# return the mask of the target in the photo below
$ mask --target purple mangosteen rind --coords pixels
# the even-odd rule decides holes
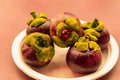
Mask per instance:
[[[91,50],[93,51],[81,52],[76,49],[78,48],[75,48],[74,46],[70,48],[67,54],[66,61],[67,61],[67,65],[69,66],[71,70],[78,73],[82,73],[82,74],[94,72],[100,67],[102,60],[102,52],[100,51],[95,51]]]
[[[109,42],[110,40],[110,35],[109,31],[105,28],[101,33],[100,31],[100,37],[98,37],[98,39],[97,43],[100,44],[105,44]]]

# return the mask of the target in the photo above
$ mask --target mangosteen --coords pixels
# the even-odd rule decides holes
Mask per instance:
[[[52,19],[48,19],[46,14],[44,13],[40,13],[40,15],[36,15],[36,13],[35,12],[31,12],[31,14],[33,18],[28,20],[27,24],[28,26],[26,32],[28,34],[35,32],[38,32],[46,34],[51,34],[49,32],[51,31],[49,31],[51,20]]]
[[[77,17],[73,14],[71,13],[65,12],[60,14],[56,17],[54,18],[53,19],[50,26],[50,34],[53,40],[57,46],[64,48],[64,47],[68,47],[76,42],[79,38],[79,37],[83,35],[83,31],[82,26],[80,22]]]
[[[47,34],[40,33],[36,32],[32,33],[26,36],[24,41],[21,47],[21,51],[23,58],[24,61],[28,64],[35,67],[41,67],[45,66],[50,63],[50,62],[52,59],[54,55],[54,47],[51,39],[49,35]]]
[[[72,46],[70,47],[68,51],[66,56],[66,60],[67,64],[72,71],[83,74],[91,73],[96,71],[100,67],[102,60],[102,52],[99,45],[94,41],[91,41],[84,37],[80,37],[78,41],[79,42],[77,42]]]

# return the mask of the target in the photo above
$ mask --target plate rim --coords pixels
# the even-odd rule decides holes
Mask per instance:
[[[77,80],[88,80],[88,79],[90,80],[97,79],[105,75],[106,74],[114,67],[118,60],[119,56],[119,47],[117,42],[114,37],[110,34],[110,41],[111,53],[113,53],[115,54],[111,54],[111,56],[109,56],[109,61],[107,61],[107,64],[103,66],[102,70],[100,70],[97,72],[97,74],[92,73],[92,74],[81,77],[71,78],[60,78],[52,77],[41,74],[40,73],[35,71],[36,70],[31,69],[30,66],[29,66],[22,60],[20,56],[22,55],[18,54],[15,53],[21,53],[17,51],[21,50],[20,49],[20,46],[21,42],[26,35],[26,29],[25,29],[19,33],[15,38],[12,44],[11,50],[12,52],[12,57],[14,61],[14,62],[19,69],[25,73],[25,74],[34,79],[41,80],[39,79],[46,80],[74,80],[72,79]],[[107,69],[106,71],[103,70]],[[103,73],[102,71],[103,71],[105,72]],[[115,53],[113,52],[115,51]],[[115,47],[112,47],[113,46]]]

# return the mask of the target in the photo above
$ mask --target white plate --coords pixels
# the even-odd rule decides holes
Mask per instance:
[[[22,58],[21,52],[20,50],[22,41],[26,35],[26,30],[23,30],[14,40],[12,46],[12,56],[14,61],[18,68],[24,72],[24,73],[33,78],[39,80],[94,80],[101,77],[109,72],[115,65],[118,59],[119,55],[119,48],[117,43],[115,39],[111,34],[110,37],[110,43],[108,47],[108,49],[106,49],[103,53],[103,59],[104,59],[102,64],[100,68],[95,72],[90,74],[84,75],[78,74],[71,71],[68,67],[65,60],[65,56],[67,52],[68,48],[60,48],[55,45],[55,55],[50,63],[46,66],[42,68],[34,68],[25,63]]]

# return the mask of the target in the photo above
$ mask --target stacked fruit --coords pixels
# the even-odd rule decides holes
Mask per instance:
[[[95,18],[94,20],[90,22],[86,22],[82,24],[81,23],[79,19],[73,14],[66,12],[60,14],[51,20],[52,19],[48,19],[45,13],[41,13],[40,15],[36,15],[34,11],[30,14],[34,17],[32,19],[28,20],[27,24],[28,24],[26,31],[27,36],[26,36],[22,45],[21,50],[23,57],[26,63],[36,67],[41,67],[45,66],[50,63],[55,53],[53,43],[62,48],[69,47],[69,49],[66,56],[66,61],[71,70],[75,71],[73,72],[84,73],[90,73],[95,71],[99,68],[102,61],[102,50],[104,50],[108,45],[110,39],[110,35],[108,31],[105,27],[102,21],[99,20]]]

